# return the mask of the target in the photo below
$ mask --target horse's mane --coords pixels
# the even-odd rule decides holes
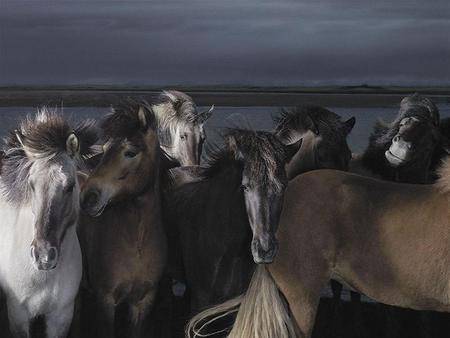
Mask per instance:
[[[98,140],[98,131],[93,120],[87,120],[79,123],[73,130],[61,114],[44,107],[39,109],[37,113],[34,117],[28,116],[21,122],[18,129],[10,131],[8,135],[4,138],[2,168],[1,172],[2,192],[10,202],[18,202],[24,200],[27,195],[27,186],[29,171],[31,167],[32,161],[27,155],[24,149],[35,158],[43,159],[49,161],[55,157],[67,151],[67,147],[66,142],[69,135],[73,133],[77,136],[80,143],[80,151],[79,156],[75,158],[78,168],[84,168],[84,159],[90,156],[93,152],[91,146]]]
[[[166,146],[171,144],[173,131],[177,129],[179,125],[192,124],[197,124],[200,120],[200,115],[194,102],[191,97],[184,93],[174,90],[166,90],[161,93],[154,101],[152,104],[152,108],[155,113],[159,126],[159,135],[161,144],[166,145]]]
[[[235,128],[231,129],[227,129],[223,136],[225,144],[222,148],[215,145],[209,145],[207,157],[201,171],[192,174],[197,176],[195,183],[204,181],[213,178],[222,170],[227,167],[236,166],[242,170],[245,162],[246,167],[249,171],[249,175],[260,178],[260,184],[265,185],[272,185],[274,189],[281,189],[281,183],[277,179],[281,170],[284,170],[284,161],[287,155],[284,147],[277,137],[271,133],[266,131],[256,131]],[[242,152],[243,159],[237,158],[235,151],[228,141],[232,138],[235,139],[239,146],[239,151]]]
[[[400,104],[399,117],[401,119],[405,117],[414,116],[418,116],[426,119],[430,119],[434,124],[438,126],[440,121],[440,116],[439,111],[436,105],[428,98],[415,93],[402,99]]]
[[[127,99],[120,102],[112,108],[112,111],[106,115],[101,124],[101,128],[106,138],[128,138],[134,136],[137,130],[141,130],[141,124],[139,120],[139,110],[141,107],[144,111],[148,127],[154,130],[157,128],[157,124],[155,116],[148,101],[142,100],[138,101],[130,99]]]
[[[290,109],[282,109],[278,115],[272,118],[276,125],[275,130],[276,134],[283,139],[288,139],[294,130],[302,131],[316,127],[321,135],[328,135],[333,134],[342,137],[347,136],[342,127],[341,117],[335,113],[323,107],[315,105],[303,105],[301,106],[297,106]]]
[[[198,119],[199,114],[196,106],[192,98],[188,95],[179,91],[173,90],[166,90],[161,93],[154,101],[152,105],[154,107],[163,106],[163,111],[157,115],[160,123],[163,128],[175,121],[181,121],[187,123],[196,123]]]

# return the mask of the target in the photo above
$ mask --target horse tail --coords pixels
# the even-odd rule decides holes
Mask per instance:
[[[295,325],[290,315],[288,307],[278,289],[273,279],[264,265],[258,265],[254,273],[247,291],[244,295],[239,296],[224,303],[213,307],[202,312],[191,319],[186,328],[186,334],[188,338],[206,337],[217,333],[201,333],[202,330],[215,321],[234,312],[237,312],[236,320],[227,338],[297,338]]]

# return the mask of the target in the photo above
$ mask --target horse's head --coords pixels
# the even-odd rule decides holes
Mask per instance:
[[[235,159],[241,162],[243,167],[241,185],[243,192],[248,219],[253,235],[251,246],[252,255],[256,263],[271,263],[277,253],[278,245],[275,236],[283,203],[284,192],[287,185],[287,178],[284,166],[300,147],[301,141],[289,146],[284,145],[272,133],[258,131],[232,130],[226,139],[229,148],[234,155]]]
[[[200,164],[200,159],[203,145],[206,139],[206,135],[204,129],[204,123],[212,114],[214,106],[203,112],[198,112],[196,106],[191,97],[183,93],[176,91],[164,91],[158,98],[152,106],[159,123],[159,131],[162,150],[170,160],[175,162],[182,166],[196,165]]]
[[[327,169],[348,170],[348,165],[351,158],[351,152],[347,143],[347,137],[356,122],[354,116],[343,122],[340,116],[324,108],[317,106],[300,106],[290,110],[283,110],[279,116],[275,118],[276,125],[275,130],[275,134],[281,139],[284,144],[292,144],[303,138],[302,146],[287,165],[287,173],[289,180],[301,173],[316,169]]]
[[[119,107],[104,120],[103,127],[105,136],[109,139],[104,146],[104,153],[99,164],[83,186],[81,197],[81,208],[88,214],[92,216],[99,216],[110,203],[119,201],[133,196],[137,196],[152,188],[157,181],[159,166],[159,144],[155,120],[152,112],[143,105],[128,105]]]
[[[79,216],[79,180],[77,174],[77,164],[80,157],[80,147],[83,130],[72,130],[60,115],[43,109],[38,114],[35,119],[28,118],[21,125],[20,129],[11,134],[8,140],[9,149],[4,162],[2,180],[8,190],[6,196],[11,202],[21,205],[31,205],[32,221],[34,225],[33,238],[31,245],[30,252],[33,265],[40,270],[50,270],[56,268],[61,250],[61,244],[69,228],[75,226]]]
[[[401,119],[396,127],[397,131],[391,140],[391,143],[388,150],[385,153],[385,157],[392,167],[406,166],[422,159],[429,159],[434,149],[439,142],[439,127],[427,119],[412,116],[410,117],[406,117]]]
[[[388,144],[389,148],[385,151],[385,156],[390,165],[394,167],[405,166],[422,161],[428,161],[433,151],[440,141],[439,118],[439,111],[432,101],[417,94],[415,94],[404,98],[401,102],[399,112],[396,119],[390,124],[385,126],[386,133],[380,139],[380,143],[384,142]]]

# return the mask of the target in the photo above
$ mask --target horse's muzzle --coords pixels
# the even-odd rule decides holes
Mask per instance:
[[[43,248],[40,248],[36,245],[32,245],[30,253],[32,262],[35,267],[39,270],[51,270],[56,268],[58,260],[58,252],[57,248],[52,246],[47,249]]]
[[[257,264],[268,264],[272,263],[278,251],[278,241],[273,237],[269,237],[267,240],[263,241],[259,239],[255,238],[252,241],[251,245],[251,249],[254,261]]]

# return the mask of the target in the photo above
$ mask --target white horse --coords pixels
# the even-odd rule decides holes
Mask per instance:
[[[168,90],[161,93],[152,104],[151,108],[155,114],[158,121],[158,130],[160,145],[168,161],[174,163],[168,167],[179,166],[190,166],[200,164],[200,159],[202,152],[202,146],[206,139],[206,134],[204,130],[204,124],[211,116],[214,109],[214,105],[204,112],[198,112],[197,107],[191,97],[184,93],[173,90]],[[168,165],[163,163],[163,167]]]
[[[75,298],[78,290],[82,272],[81,252],[76,232],[76,225],[78,221],[80,184],[77,175],[77,164],[81,154],[80,148],[85,146],[81,141],[91,126],[85,124],[74,130],[56,113],[41,109],[35,118],[27,118],[21,123],[20,128],[6,138],[5,154],[3,159],[0,180],[0,258],[0,285],[6,297],[11,332],[14,336],[27,337],[31,336],[30,325],[37,319],[44,320],[47,337],[63,337],[67,335],[73,315]]]

